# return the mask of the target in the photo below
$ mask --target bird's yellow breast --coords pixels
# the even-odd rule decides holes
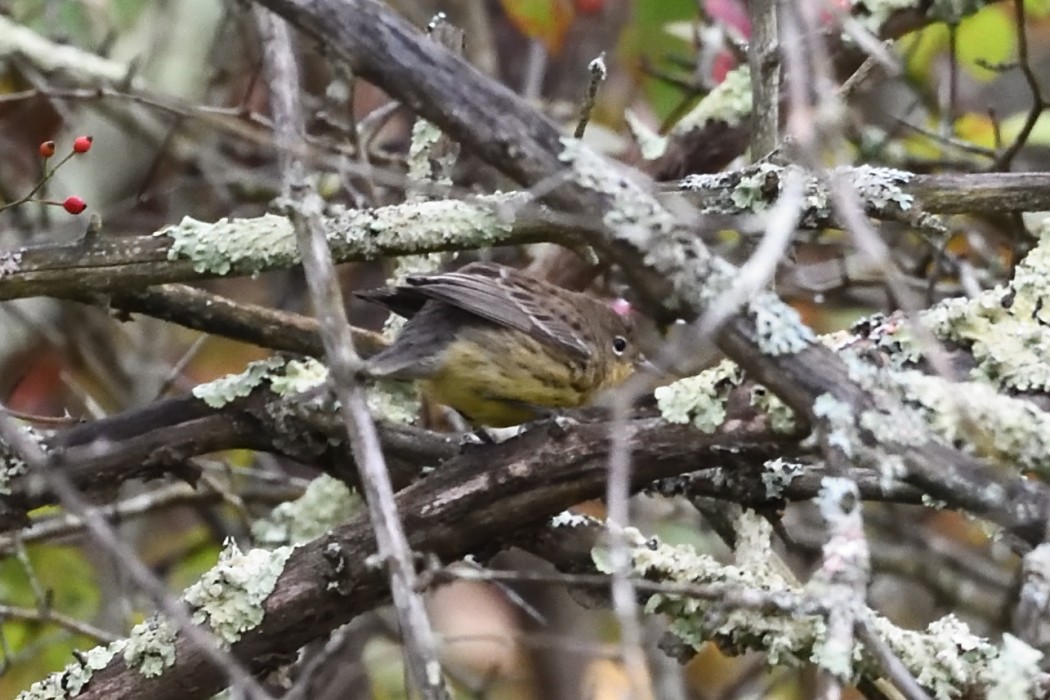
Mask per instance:
[[[516,330],[480,325],[463,329],[443,352],[438,371],[421,382],[422,391],[433,400],[457,410],[474,423],[500,427],[519,424],[538,417],[539,409],[559,409],[583,406],[596,393],[614,380],[619,383],[630,372],[629,366],[622,372],[608,372],[610,368],[568,357],[565,353]]]

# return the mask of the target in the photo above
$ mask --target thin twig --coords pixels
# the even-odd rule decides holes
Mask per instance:
[[[268,70],[271,84],[271,107],[278,130],[277,141],[294,147],[282,150],[281,168],[285,183],[288,211],[293,223],[313,306],[318,317],[332,388],[342,407],[342,417],[352,448],[375,532],[380,560],[388,570],[391,591],[406,651],[406,665],[415,691],[429,700],[442,700],[448,697],[438,662],[436,644],[421,597],[416,590],[416,576],[412,555],[398,515],[393,492],[375,426],[368,408],[363,387],[358,377],[362,362],[355,351],[321,218],[323,202],[307,182],[302,161],[289,155],[304,133],[302,112],[298,97],[299,73],[291,47],[290,33],[284,21],[261,9],[257,12],[259,23],[266,38]]]
[[[627,672],[630,690],[629,697],[640,698],[647,694],[648,678],[637,594],[629,576],[632,563],[625,532],[630,522],[631,449],[632,433],[626,422],[634,397],[626,388],[617,392],[613,407],[613,417],[609,435],[610,445],[606,494],[610,555],[612,570],[611,596],[620,631],[620,644],[623,663]]]
[[[929,696],[918,683],[915,678],[888,646],[879,636],[872,623],[870,615],[863,614],[858,616],[855,625],[855,634],[879,663],[887,677],[892,680],[897,690],[908,700],[930,700]]]
[[[79,635],[87,637],[99,644],[108,644],[120,638],[120,636],[51,609],[41,610],[0,604],[0,619],[18,619],[41,623],[53,623]]]
[[[587,89],[581,107],[579,119],[574,132],[574,138],[582,138],[589,122],[596,103],[596,97],[601,84],[607,79],[608,71],[605,62],[605,52],[602,52],[599,56],[591,61],[588,66],[590,76]]]
[[[1040,116],[1047,109],[1047,103],[1042,91],[1042,84],[1032,67],[1030,57],[1026,29],[1026,13],[1024,0],[1014,0],[1014,6],[1017,17],[1017,46],[1018,62],[1026,83],[1032,95],[1033,102],[1023,126],[1011,145],[997,158],[994,165],[994,169],[1004,169],[1008,168],[1019,151],[1026,143]]]
[[[752,0],[748,5],[753,31],[748,46],[748,61],[750,69],[754,109],[752,119],[751,152],[753,158],[759,158],[774,151],[779,141],[780,90],[781,70],[778,23],[778,3],[773,0]]]

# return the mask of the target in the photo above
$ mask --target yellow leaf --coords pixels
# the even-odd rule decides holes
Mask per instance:
[[[913,32],[903,37],[897,42],[899,54],[907,59],[906,68],[908,74],[911,78],[921,81],[927,80],[935,57],[948,47],[948,29],[942,22],[928,26],[919,31]]]
[[[551,54],[557,54],[560,50],[567,31],[574,17],[574,11],[570,0],[501,0],[501,4],[512,24],[525,35],[543,43]]]
[[[639,700],[653,700],[650,681],[648,677],[639,679],[644,686],[640,688],[632,688],[632,684],[627,672],[621,664],[608,659],[595,659],[587,664],[583,677],[580,697],[596,700],[611,700],[629,697]]]
[[[978,146],[989,148],[996,148],[994,122],[988,116],[975,113],[967,113],[955,121],[954,128],[956,137]]]

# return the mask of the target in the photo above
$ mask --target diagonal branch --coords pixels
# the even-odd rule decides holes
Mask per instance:
[[[486,161],[523,184],[537,189],[543,201],[556,209],[594,222],[585,234],[589,242],[613,261],[623,263],[623,270],[651,310],[673,318],[696,319],[731,286],[737,270],[709,252],[696,235],[694,221],[683,220],[662,207],[652,195],[653,184],[596,155],[580,143],[562,137],[558,129],[507,88],[492,81],[464,61],[421,37],[419,32],[375,0],[351,0],[337,4],[316,0],[261,0],[267,6],[350,63],[356,73],[371,80],[472,149]],[[813,343],[813,334],[799,322],[797,314],[769,293],[731,315],[716,335],[719,348],[812,424],[829,419],[814,408],[820,398],[837,408],[841,424],[860,425],[865,416],[884,414],[873,396],[852,377],[849,367],[828,348]],[[889,438],[879,441],[868,431],[855,431],[857,461],[875,464],[887,458],[903,459],[914,481],[938,498],[952,492],[962,484],[995,482],[995,468],[930,437],[902,442]],[[1050,492],[1038,484],[1014,484],[1012,491],[968,491],[969,506],[1009,528],[1028,542],[1041,542],[1050,505]]]

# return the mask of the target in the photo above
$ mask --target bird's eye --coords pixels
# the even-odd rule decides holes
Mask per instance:
[[[614,352],[618,355],[622,354],[626,349],[628,344],[626,339],[622,336],[616,336],[613,340],[612,345]]]

